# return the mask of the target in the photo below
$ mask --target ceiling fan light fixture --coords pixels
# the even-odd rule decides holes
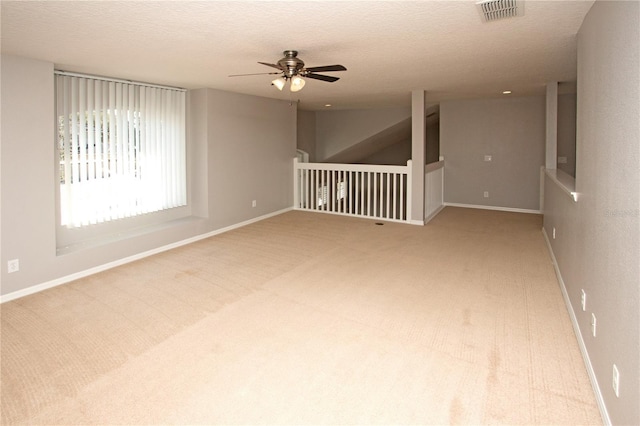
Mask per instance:
[[[291,85],[290,89],[292,92],[296,92],[301,90],[304,86],[306,83],[304,79],[299,76],[294,76],[291,80]]]
[[[283,76],[272,81],[272,85],[276,86],[277,89],[281,91],[282,91],[286,83],[286,80]]]

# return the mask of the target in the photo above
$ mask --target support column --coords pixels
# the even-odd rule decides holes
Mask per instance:
[[[425,100],[426,92],[423,90],[414,90],[412,93],[412,156],[411,191],[411,208],[409,222],[413,224],[420,225],[424,224],[425,169],[426,157],[426,104]]]

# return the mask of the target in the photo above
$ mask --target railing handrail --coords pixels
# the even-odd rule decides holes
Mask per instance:
[[[297,169],[303,170],[352,171],[364,171],[388,173],[407,173],[409,163],[410,165],[411,160],[409,160],[407,165],[400,166],[398,165],[380,165],[358,164],[327,163],[301,163],[294,159],[296,164]]]

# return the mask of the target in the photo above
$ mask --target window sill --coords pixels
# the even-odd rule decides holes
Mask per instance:
[[[572,198],[574,202],[578,202],[578,194],[575,189],[575,178],[564,172],[560,170],[556,169],[545,169],[545,173],[550,179],[556,183],[556,185]]]

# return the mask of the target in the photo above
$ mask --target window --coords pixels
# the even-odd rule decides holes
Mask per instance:
[[[328,185],[323,185],[325,186],[318,187],[317,191],[318,197],[318,206],[322,206],[328,204]],[[335,188],[335,201],[339,201],[345,198],[346,190],[345,181],[337,181]]]
[[[80,227],[186,205],[185,101],[185,90],[176,89],[56,72],[57,145],[59,161],[61,225],[71,228]]]

